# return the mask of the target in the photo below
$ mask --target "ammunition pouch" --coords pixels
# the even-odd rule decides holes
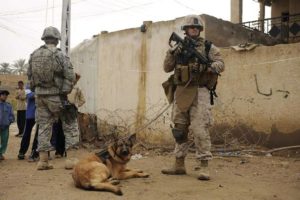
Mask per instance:
[[[181,144],[188,141],[188,129],[187,125],[181,124],[175,124],[175,126],[172,130],[173,137],[175,138],[176,143]]]
[[[204,76],[200,78],[199,86],[203,86],[207,88],[210,92],[210,104],[213,105],[214,105],[214,98],[217,97],[218,97],[215,91],[216,89],[218,77],[218,74],[211,72],[207,72],[202,75]]]
[[[184,85],[190,81],[190,85],[194,85],[203,86],[205,85],[198,84],[202,82],[201,79],[203,79],[203,74],[207,74],[205,72],[207,68],[206,65],[195,63],[191,63],[187,65],[180,65],[178,64],[175,69],[174,77],[174,81],[175,85]]]
[[[170,105],[174,100],[174,94],[176,89],[176,85],[174,83],[174,75],[171,75],[168,79],[168,80],[162,83],[162,88],[163,86],[164,91]]]
[[[189,67],[186,65],[177,65],[175,69],[174,77],[174,81],[175,85],[185,85],[190,79],[190,74]]]

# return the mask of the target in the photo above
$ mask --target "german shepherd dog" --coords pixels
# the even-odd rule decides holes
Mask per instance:
[[[136,139],[136,135],[134,134],[126,138],[120,139],[111,144],[105,149],[95,154],[91,155],[84,159],[79,161],[74,167],[72,175],[76,187],[90,190],[109,191],[119,195],[123,194],[119,186],[116,185],[120,180],[132,178],[145,178],[150,176],[146,173],[140,170],[129,169],[125,166],[130,160],[132,153],[132,148],[134,143]]]

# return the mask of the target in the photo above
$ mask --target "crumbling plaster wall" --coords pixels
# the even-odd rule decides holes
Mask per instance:
[[[146,22],[147,32],[141,32],[139,28],[129,29],[110,33],[100,34],[90,41],[89,45],[80,45],[72,51],[71,57],[76,69],[83,73],[82,79],[78,84],[84,89],[84,93],[88,95],[87,102],[82,111],[96,114],[102,120],[122,127],[132,132],[141,127],[159,113],[167,104],[161,84],[169,76],[161,69],[168,46],[169,35],[174,31],[183,35],[180,29],[183,18],[170,21],[153,23]],[[300,130],[299,102],[300,98],[299,90],[300,62],[299,55],[300,49],[299,44],[288,44],[268,47],[260,46],[251,51],[237,52],[229,48],[221,48],[227,69],[220,78],[217,91],[219,95],[214,109],[215,125],[224,124],[231,126],[244,125],[251,128],[251,130],[269,134],[275,131],[286,134]],[[164,143],[173,142],[169,127],[170,123],[170,109],[166,113],[139,134],[149,142]],[[208,35],[207,31],[202,33]],[[257,81],[256,85],[255,76]]]

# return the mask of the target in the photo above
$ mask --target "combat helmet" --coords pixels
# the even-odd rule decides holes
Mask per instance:
[[[46,28],[45,27],[43,34],[41,38],[43,40],[45,40],[45,38],[55,38],[59,40],[61,40],[61,36],[59,30],[56,28],[51,26]]]
[[[200,31],[204,30],[203,29],[203,24],[198,15],[189,15],[184,18],[184,23],[182,27],[181,28],[182,30],[186,30],[186,28],[188,28],[190,26],[199,27]]]

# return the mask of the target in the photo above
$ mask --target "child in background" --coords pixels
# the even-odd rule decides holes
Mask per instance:
[[[10,104],[6,102],[8,94],[10,93],[6,90],[0,90],[0,141],[1,139],[0,148],[0,160],[4,160],[5,159],[3,155],[6,151],[8,142],[9,134],[9,128],[10,124],[14,122],[15,118],[14,117],[13,110],[11,104]]]

